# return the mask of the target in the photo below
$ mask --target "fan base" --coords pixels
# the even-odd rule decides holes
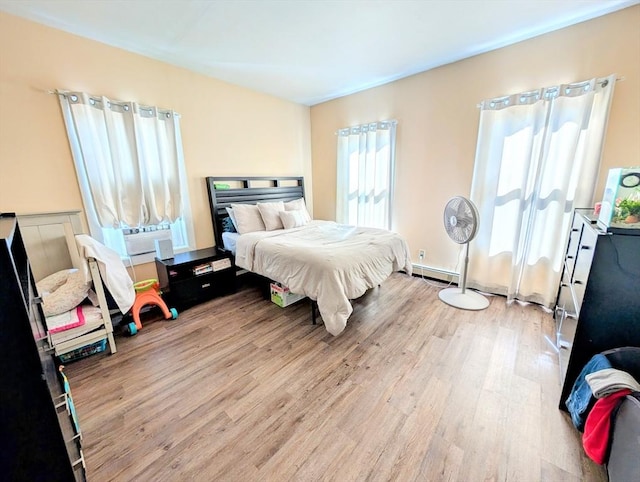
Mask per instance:
[[[479,293],[466,289],[464,295],[461,288],[448,288],[440,291],[438,295],[441,301],[451,306],[462,309],[469,310],[481,310],[486,309],[489,305],[489,300]]]

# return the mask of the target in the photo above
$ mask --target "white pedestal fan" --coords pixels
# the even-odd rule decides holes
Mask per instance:
[[[444,224],[446,232],[453,241],[459,244],[465,244],[465,260],[460,282],[458,287],[444,289],[439,292],[440,301],[457,308],[468,310],[483,310],[489,306],[489,300],[479,293],[466,289],[466,280],[469,257],[469,243],[476,235],[479,222],[479,217],[477,209],[471,201],[461,196],[456,196],[448,201],[444,210]]]

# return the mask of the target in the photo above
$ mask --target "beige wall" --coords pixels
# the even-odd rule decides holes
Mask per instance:
[[[173,109],[180,113],[185,160],[198,249],[213,245],[214,241],[204,177],[208,175],[305,175],[308,198],[312,196],[309,108],[236,86],[2,13],[0,13],[0,211],[24,213],[82,209],[82,203],[61,113],[57,98],[44,92],[55,88],[83,91],[122,100],[131,100]],[[155,275],[154,265],[145,265],[137,269],[139,278]]]
[[[442,209],[447,200],[454,195],[469,195],[474,161],[479,115],[477,104],[483,99],[558,84],[605,76],[615,72],[626,79],[616,84],[610,119],[595,200],[601,200],[607,170],[612,167],[640,165],[640,5],[507,47],[406,78],[389,84],[311,107],[311,131],[315,217],[335,219],[336,172],[335,165],[336,138],[334,133],[339,128],[370,121],[389,119],[398,119],[396,190],[394,228],[408,239],[413,259],[417,259],[417,249],[426,248],[426,265],[452,270],[456,267],[458,248],[446,235],[442,226]]]
[[[448,269],[455,269],[457,248],[442,231],[441,210],[447,199],[455,194],[469,195],[479,115],[476,105],[482,99],[559,83],[616,73],[626,79],[616,85],[596,200],[601,197],[604,179],[609,167],[640,164],[640,5],[616,13],[343,98],[309,108],[268,96],[1,13],[0,23],[0,210],[26,213],[83,208],[57,99],[44,91],[56,88],[70,89],[172,108],[181,113],[184,150],[198,248],[214,244],[204,178],[208,175],[305,175],[308,197],[316,218],[335,219],[335,132],[338,128],[373,120],[398,119],[396,206],[394,228],[408,239],[414,260],[418,249],[425,248],[427,265]],[[148,264],[139,276],[154,274]]]

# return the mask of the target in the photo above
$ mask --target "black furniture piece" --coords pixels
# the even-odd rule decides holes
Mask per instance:
[[[84,462],[81,449],[80,430],[73,418],[72,402],[65,389],[61,373],[56,365],[49,345],[40,301],[36,296],[37,291],[15,213],[0,214],[0,453],[0,472],[3,480],[20,481],[62,481],[85,480]]]
[[[231,207],[231,203],[240,203],[255,204],[259,202],[290,201],[304,197],[304,181],[302,177],[206,177],[206,181],[209,198],[215,241],[218,248],[224,251],[224,245],[222,237],[224,220],[229,217],[226,207]]]
[[[218,249],[223,252],[229,252],[225,249],[222,235],[224,228],[224,222],[229,216],[227,209],[233,203],[255,204],[259,202],[289,201],[304,198],[304,178],[299,176],[269,177],[264,176],[260,177],[217,177],[207,176],[206,181],[215,240]],[[260,275],[242,270],[244,279],[250,278],[259,288],[265,300],[270,299],[270,286],[271,280]],[[313,325],[317,323],[318,308],[316,300],[310,300]]]
[[[183,309],[225,294],[236,292],[236,281],[235,268],[230,253],[220,251],[213,247],[176,254],[173,258],[162,260],[156,258],[156,267],[161,288],[169,303]]]
[[[233,259],[233,254],[226,250],[222,235],[225,230],[224,225],[229,216],[227,210],[232,203],[247,204],[255,204],[259,202],[290,201],[304,197],[304,177],[290,176],[280,176],[268,177],[264,176],[252,177],[217,177],[207,176],[206,181],[215,240],[217,248],[222,252],[230,253]],[[265,300],[270,298],[270,280],[254,273],[249,273],[238,268],[238,275],[242,275],[242,281],[258,286]]]
[[[624,229],[606,230],[598,226],[589,214],[591,210],[577,209],[575,211],[564,262],[564,267],[555,310],[557,334],[556,345],[560,355],[561,378],[563,385],[559,408],[566,410],[565,402],[579,373],[592,356],[610,349],[628,346],[640,347],[640,229]]]

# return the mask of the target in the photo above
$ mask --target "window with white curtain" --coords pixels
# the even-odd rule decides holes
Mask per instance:
[[[84,93],[58,91],[91,235],[124,256],[132,255],[134,262],[146,262],[154,260],[153,239],[172,238],[174,250],[189,249],[193,234],[182,148],[179,115],[170,110],[128,102],[117,101]]]
[[[381,121],[340,129],[338,133],[337,152],[337,221],[346,224],[387,229],[391,227],[395,154],[396,121]]]
[[[554,304],[561,273],[564,250],[573,209],[592,206],[609,111],[615,83],[615,74],[603,79],[593,79],[482,101],[476,156],[470,199],[477,205],[480,217],[480,230],[470,246],[468,276],[468,285],[486,291],[506,295],[509,301],[516,299],[534,302],[550,307]]]

